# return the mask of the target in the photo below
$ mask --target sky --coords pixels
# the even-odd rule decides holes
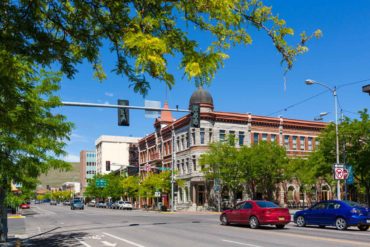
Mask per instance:
[[[213,97],[215,111],[250,113],[254,115],[289,118],[294,119],[313,120],[322,112],[329,112],[323,119],[328,122],[335,120],[334,107],[334,99],[330,91],[319,85],[307,85],[303,82],[308,78],[332,87],[336,86],[340,108],[345,116],[352,118],[359,118],[358,111],[370,107],[370,95],[362,93],[362,86],[370,84],[370,1],[364,0],[349,1],[345,0],[330,1],[316,0],[271,0],[264,3],[273,7],[273,13],[277,14],[286,21],[288,26],[295,30],[295,36],[287,40],[294,45],[299,39],[299,33],[304,30],[309,34],[320,28],[324,37],[308,42],[309,52],[297,58],[293,68],[284,76],[285,67],[280,64],[281,57],[266,34],[252,28],[248,30],[254,40],[252,45],[235,47],[228,52],[230,58],[225,61],[225,65],[217,73],[211,85],[207,89]],[[135,93],[130,87],[128,79],[110,72],[113,68],[115,59],[114,55],[105,50],[102,55],[103,66],[107,73],[107,80],[100,82],[94,79],[90,64],[85,63],[78,66],[79,72],[72,81],[64,77],[61,83],[61,89],[58,93],[62,101],[116,104],[118,99],[128,99],[133,106],[144,106],[144,100],[161,101],[161,106],[167,100],[170,108],[175,108],[177,104],[180,109],[187,109],[191,95],[196,89],[194,83],[188,81],[179,69],[175,59],[170,60],[170,72],[175,75],[175,86],[167,91],[164,83],[153,80],[149,94],[145,97]],[[57,109],[58,113],[64,114],[75,126],[66,149],[68,155],[64,158],[68,161],[78,162],[80,150],[95,150],[95,140],[102,135],[110,135],[142,137],[153,132],[154,119],[146,118],[143,110],[130,110],[130,127],[117,126],[117,109],[70,107],[65,106]],[[209,40],[208,36],[189,27],[188,34],[201,40]],[[175,118],[180,118],[185,113],[172,113]]]

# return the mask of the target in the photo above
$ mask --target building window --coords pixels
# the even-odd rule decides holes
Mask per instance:
[[[177,137],[177,151],[180,151],[180,139],[181,138]]]
[[[264,133],[262,135],[262,141],[267,141],[267,135],[268,134]]]
[[[212,141],[212,129],[209,129],[209,141],[207,142],[211,143]]]
[[[187,158],[185,164],[187,172],[188,173],[190,173],[189,160],[189,158]]]
[[[220,130],[219,134],[219,138],[221,142],[225,141],[225,130]]]
[[[196,145],[196,142],[195,133],[193,130],[192,135],[192,144],[195,145]]]
[[[308,137],[308,150],[311,151],[313,150],[312,146],[313,142],[312,143],[313,138],[312,137]]]
[[[200,128],[200,144],[205,144],[205,129],[204,128]]]
[[[284,137],[284,145],[287,151],[288,150],[290,149],[289,142],[289,137],[290,136],[286,135]]]
[[[244,139],[245,137],[244,132],[239,132],[239,146],[243,146],[244,144]]]
[[[198,170],[197,169],[196,160],[196,156],[192,156],[193,170],[194,171]]]
[[[189,133],[186,133],[186,148],[189,148],[190,144]]]
[[[275,142],[276,140],[276,134],[271,134],[270,138],[271,142]]]
[[[305,137],[300,137],[300,150],[305,150]]]
[[[106,171],[110,171],[110,161],[106,161]]]
[[[317,149],[320,144],[319,140],[317,139],[315,139],[315,149]]]
[[[259,133],[254,133],[253,136],[253,140],[254,144],[258,144],[259,140]]]
[[[292,149],[295,150],[297,149],[297,136],[293,136],[292,139]]]

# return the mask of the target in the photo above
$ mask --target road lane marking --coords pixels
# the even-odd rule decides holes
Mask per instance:
[[[118,244],[116,243],[111,243],[107,241],[101,241],[105,246],[114,247]]]
[[[124,239],[108,233],[103,232],[103,234],[104,234],[111,237],[122,241],[137,247],[146,247],[144,246],[131,241]]]
[[[81,240],[75,237],[73,238],[75,239],[83,245],[87,247],[92,247],[92,246]]]
[[[232,243],[245,246],[256,247],[263,247],[261,246],[250,244],[244,243],[228,240],[222,239],[224,240],[221,241],[226,242]]]

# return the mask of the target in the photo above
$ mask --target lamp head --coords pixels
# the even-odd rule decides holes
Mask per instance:
[[[316,83],[314,80],[310,79],[306,79],[305,82],[306,85],[311,85]]]
[[[320,115],[320,117],[328,115],[328,112],[321,112]]]

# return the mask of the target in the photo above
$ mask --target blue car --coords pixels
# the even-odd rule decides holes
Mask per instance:
[[[330,226],[335,226],[339,230],[344,230],[350,226],[357,226],[361,231],[365,231],[369,229],[370,223],[370,212],[369,208],[366,208],[355,202],[349,201],[331,200],[326,201],[322,201],[305,210],[299,211],[295,213],[294,217],[294,221],[299,227],[303,227],[307,225],[317,225],[321,227]]]

